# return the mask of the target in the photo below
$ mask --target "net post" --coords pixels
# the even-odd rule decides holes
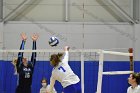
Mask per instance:
[[[103,63],[104,55],[103,50],[100,50],[99,55],[99,64],[98,73],[98,77],[97,88],[97,92],[95,93],[101,93],[102,88],[102,84],[103,70]]]
[[[133,55],[131,55],[129,56],[130,64],[130,71],[133,71],[134,69],[134,64],[133,59]],[[133,54],[133,48],[129,48],[128,50],[130,54]]]
[[[82,51],[81,53],[81,81],[82,93],[84,93],[84,55]]]

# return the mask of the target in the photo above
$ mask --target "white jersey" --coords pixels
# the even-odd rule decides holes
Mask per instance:
[[[140,93],[140,85],[136,86],[138,87],[132,88],[132,86],[128,87],[127,92],[128,93]]]
[[[47,87],[43,87],[40,89],[40,93],[47,93],[45,92],[49,91],[50,85],[45,86]],[[54,87],[53,90],[51,93],[57,93]]]
[[[74,73],[68,64],[68,60],[69,56],[68,51],[65,51],[65,54],[63,60],[62,58],[62,62],[59,63],[58,66],[57,66],[54,68],[53,69],[51,78],[50,83],[51,88],[53,88],[55,81],[56,80],[60,82],[63,87],[64,88],[72,84],[75,84],[79,82],[80,80],[77,75],[74,74]]]

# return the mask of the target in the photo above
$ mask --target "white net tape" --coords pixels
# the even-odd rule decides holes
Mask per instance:
[[[133,73],[133,71],[111,71],[109,72],[103,72],[104,75],[115,75],[128,74]]]

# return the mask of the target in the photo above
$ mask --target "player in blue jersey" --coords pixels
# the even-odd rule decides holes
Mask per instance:
[[[28,58],[23,57],[23,52],[19,52],[18,55],[18,57],[16,65],[16,69],[18,74],[17,73],[18,77],[18,85],[16,89],[16,93],[31,93],[31,92],[32,76],[34,71],[34,67],[36,62],[36,52],[32,52],[31,61],[32,62],[28,62],[27,59]],[[20,48],[20,50],[24,50],[24,46],[27,39],[27,38],[26,34],[22,33],[21,35],[22,41]],[[36,41],[38,38],[39,37],[38,34],[33,34],[31,37],[33,41],[33,45],[32,49],[35,50],[36,50]]]
[[[65,53],[66,54],[57,53],[59,54],[52,54],[50,60],[50,64],[54,67],[52,73],[50,81],[50,88],[48,92],[46,93],[51,93],[53,90],[54,85],[56,80],[60,82],[63,87],[64,91],[63,89],[64,93],[81,93],[81,86],[79,77],[75,74],[74,73],[70,67],[68,63],[69,53],[69,47],[67,46],[66,45],[64,49]]]

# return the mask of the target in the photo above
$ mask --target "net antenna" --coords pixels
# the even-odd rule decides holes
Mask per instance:
[[[103,75],[115,75],[124,74],[128,74],[133,73],[133,67],[132,69],[133,65],[132,66],[131,64],[133,64],[132,62],[133,60],[133,50],[131,47],[129,50],[129,53],[120,52],[110,51],[101,50],[99,54],[99,64],[98,77],[97,88],[97,92],[95,93],[102,93],[102,81]],[[103,66],[104,60],[103,62],[104,56],[104,54],[118,55],[123,56],[129,56],[130,60],[130,63],[131,63],[130,65],[130,71],[112,71],[104,72],[103,70]]]
[[[130,71],[133,71],[134,69],[134,64],[133,59],[133,55],[131,55],[129,56],[130,62]],[[128,50],[130,54],[133,54],[133,48],[129,48]]]

